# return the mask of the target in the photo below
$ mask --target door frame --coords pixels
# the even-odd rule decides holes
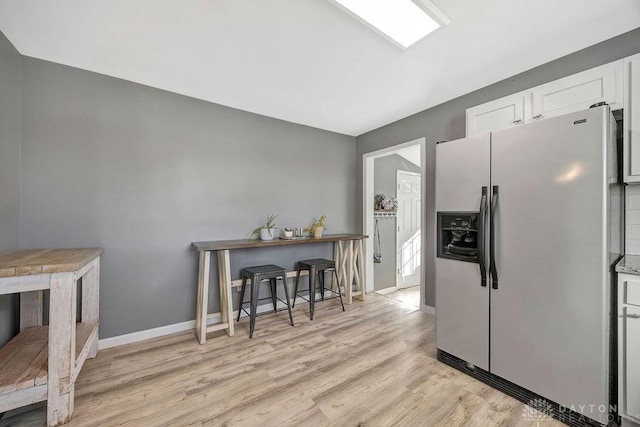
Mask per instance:
[[[400,289],[398,281],[399,283],[400,255],[400,243],[398,237],[398,223],[396,223],[395,237],[396,235],[395,243],[396,257],[395,255],[396,265],[395,278],[396,276],[395,286],[396,290]],[[399,178],[401,174],[416,176],[420,177],[420,204],[421,218],[422,216],[422,202],[423,204],[422,195],[422,183],[423,185],[422,178],[423,173],[421,171],[420,173],[397,169],[396,172],[396,187],[399,191]],[[422,270],[424,266],[421,259],[421,263],[420,267],[421,271],[420,276],[420,282],[422,283],[424,277],[422,274]],[[400,214],[400,203],[398,203],[397,212],[397,216],[396,218],[399,222]],[[423,224],[421,219],[420,229],[422,234]],[[420,243],[423,243],[422,235],[421,236]],[[421,254],[423,250],[421,246]],[[396,199],[397,195],[400,193],[396,193]],[[421,167],[422,170],[422,164]]]
[[[373,208],[374,192],[374,159],[396,153],[398,150],[419,145],[421,153],[421,199],[422,207],[421,211],[422,265],[425,266],[426,254],[426,213],[424,206],[426,202],[426,175],[425,170],[427,162],[426,155],[426,138],[422,137],[368,153],[363,154],[363,174],[362,178],[363,188],[363,234],[373,237],[374,228]],[[364,270],[366,287],[365,292],[374,292],[374,287],[373,279],[374,275],[373,248],[373,238],[364,239]],[[426,268],[421,268],[420,307],[422,311],[435,314],[435,308],[425,304]]]

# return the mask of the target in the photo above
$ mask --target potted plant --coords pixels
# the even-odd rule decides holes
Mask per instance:
[[[284,227],[283,233],[285,238],[292,238],[293,236],[293,229],[285,228]]]
[[[276,219],[278,215],[270,214],[267,218],[265,225],[261,227],[257,227],[257,228],[253,230],[250,236],[251,237],[255,235],[259,235],[260,239],[264,241],[268,241],[274,239],[274,229],[276,229],[275,219]]]
[[[322,215],[318,221],[314,222],[311,226],[307,228],[307,230],[312,232],[314,238],[321,238],[322,236],[323,231],[326,227],[325,225],[326,215]]]

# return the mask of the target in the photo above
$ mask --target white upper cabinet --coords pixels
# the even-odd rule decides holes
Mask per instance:
[[[607,64],[536,87],[474,107],[466,109],[466,136],[490,132],[516,126],[520,124],[586,109],[592,105],[601,102],[605,102],[610,105],[612,109],[622,108],[623,100],[623,60]]]
[[[623,138],[624,142],[623,148],[624,152],[623,159],[623,173],[625,182],[640,182],[640,53],[639,54],[626,58],[623,65],[624,73],[624,85]]]
[[[612,109],[622,108],[623,93],[622,64],[621,60],[581,72],[537,87],[532,89],[533,120],[552,117],[586,109],[595,103],[605,102],[610,105]]]
[[[530,105],[530,95],[523,92],[498,99],[466,110],[466,135],[470,136],[512,127],[525,122],[525,113]]]

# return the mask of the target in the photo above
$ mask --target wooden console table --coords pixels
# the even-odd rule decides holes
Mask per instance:
[[[0,256],[0,294],[20,293],[20,333],[0,349],[0,413],[40,401],[47,400],[47,426],[55,426],[69,422],[74,408],[74,384],[86,359],[95,357],[98,350],[99,299],[100,248],[84,249],[59,249],[29,250]],[[81,322],[76,323],[77,281],[82,277]],[[43,292],[49,289],[49,326],[43,326]]]
[[[230,337],[234,335],[233,310],[231,293],[233,287],[241,286],[241,281],[231,279],[229,250],[255,248],[334,242],[334,259],[340,282],[345,284],[345,295],[347,304],[351,304],[354,296],[364,300],[365,293],[363,248],[362,240],[368,237],[364,235],[350,234],[336,234],[326,235],[320,238],[306,238],[286,240],[276,238],[270,241],[253,240],[249,239],[218,241],[192,242],[193,247],[199,251],[199,264],[198,287],[196,314],[196,333],[201,345],[206,343],[206,333],[224,329]],[[208,314],[208,294],[210,274],[210,259],[212,251],[217,252],[219,287],[220,313]],[[219,315],[221,316],[221,322],[207,327],[207,319]],[[287,277],[295,277],[296,271],[290,271]],[[351,289],[355,282],[356,290]]]

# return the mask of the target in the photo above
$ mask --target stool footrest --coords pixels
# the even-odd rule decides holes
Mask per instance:
[[[264,297],[266,298],[261,298],[257,299],[258,302],[263,301],[267,301],[272,302],[272,298],[270,297]],[[244,301],[242,302],[241,302],[240,306],[244,311],[244,307],[242,307],[246,304],[250,304],[250,301]],[[285,301],[278,297],[276,297],[276,300],[286,305],[286,301]]]
[[[279,308],[276,310],[271,309],[271,310],[263,312],[258,313],[254,316],[259,317],[265,315],[272,314],[283,311],[287,311],[288,310],[286,306],[285,307]],[[242,308],[241,310],[249,317],[251,316],[249,311],[245,310],[247,309]],[[218,327],[218,324],[214,325]],[[336,298],[338,297],[333,297]],[[332,299],[334,298],[329,298]]]
[[[339,295],[338,292],[334,291],[330,291],[337,296],[333,296],[322,299],[316,299],[314,300],[315,302],[331,300],[340,298],[336,295]],[[299,292],[297,296],[296,294],[296,297],[300,298],[309,303],[310,303],[310,299],[309,299],[303,295],[299,295],[301,294]]]

